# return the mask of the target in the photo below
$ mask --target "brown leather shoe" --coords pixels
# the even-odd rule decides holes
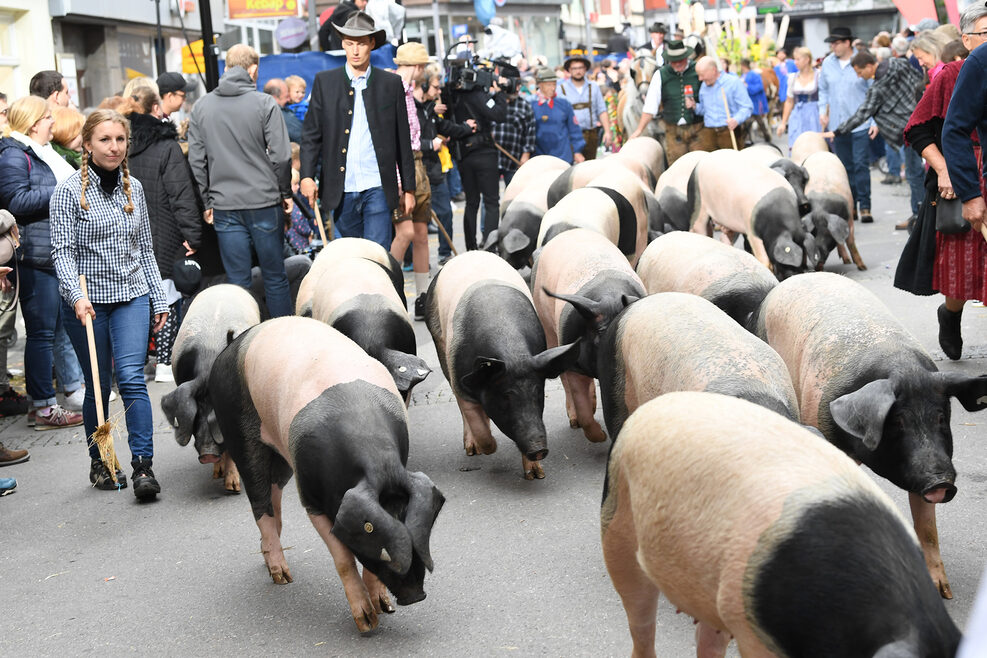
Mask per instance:
[[[869,209],[861,209],[859,215],[861,223],[873,223],[874,219]]]
[[[30,457],[27,450],[10,450],[4,447],[2,443],[0,443],[0,466],[5,466],[17,464],[28,461]]]

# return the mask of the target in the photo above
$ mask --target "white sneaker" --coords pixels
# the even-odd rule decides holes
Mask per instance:
[[[174,382],[174,379],[171,366],[159,363],[155,367],[155,372],[154,381],[160,383],[169,383]]]
[[[80,387],[70,395],[65,395],[64,403],[62,405],[63,408],[73,411],[82,411],[85,395],[85,391],[84,387]]]

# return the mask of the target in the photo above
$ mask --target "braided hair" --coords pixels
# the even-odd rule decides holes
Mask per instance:
[[[105,109],[99,109],[90,114],[82,129],[83,145],[90,144],[96,127],[104,122],[111,121],[123,126],[129,145],[130,135],[130,122],[122,115],[115,110]],[[123,177],[123,189],[128,202],[124,207],[125,212],[132,215],[134,208],[131,192],[131,186],[127,156],[125,154],[120,166]],[[80,168],[81,184],[80,205],[83,209],[88,210],[88,203],[85,197],[90,178],[88,162],[91,155],[84,154]]]

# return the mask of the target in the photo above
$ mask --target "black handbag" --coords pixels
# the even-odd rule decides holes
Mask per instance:
[[[962,215],[962,203],[958,198],[949,199],[945,199],[938,193],[933,204],[935,206],[936,228],[937,232],[948,234],[957,234],[969,231],[971,227],[970,223],[965,220]]]

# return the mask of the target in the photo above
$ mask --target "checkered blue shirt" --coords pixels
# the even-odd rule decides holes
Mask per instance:
[[[131,192],[134,208],[132,215],[123,210],[127,202],[121,179],[110,197],[105,194],[99,184],[99,178],[91,171],[86,193],[89,210],[83,210],[80,205],[81,187],[81,172],[76,172],[56,187],[50,201],[50,218],[52,253],[61,296],[72,306],[84,296],[78,282],[80,273],[86,276],[89,299],[93,304],[126,302],[148,293],[155,313],[167,312],[168,308],[153,250],[147,209],[143,189],[139,181],[131,177]]]
[[[519,96],[507,102],[507,121],[502,123],[494,123],[492,129],[493,136],[497,143],[518,159],[526,152],[533,155],[535,148],[535,121],[534,112],[529,102]],[[501,171],[511,172],[518,169],[518,165],[498,150],[498,164]]]

